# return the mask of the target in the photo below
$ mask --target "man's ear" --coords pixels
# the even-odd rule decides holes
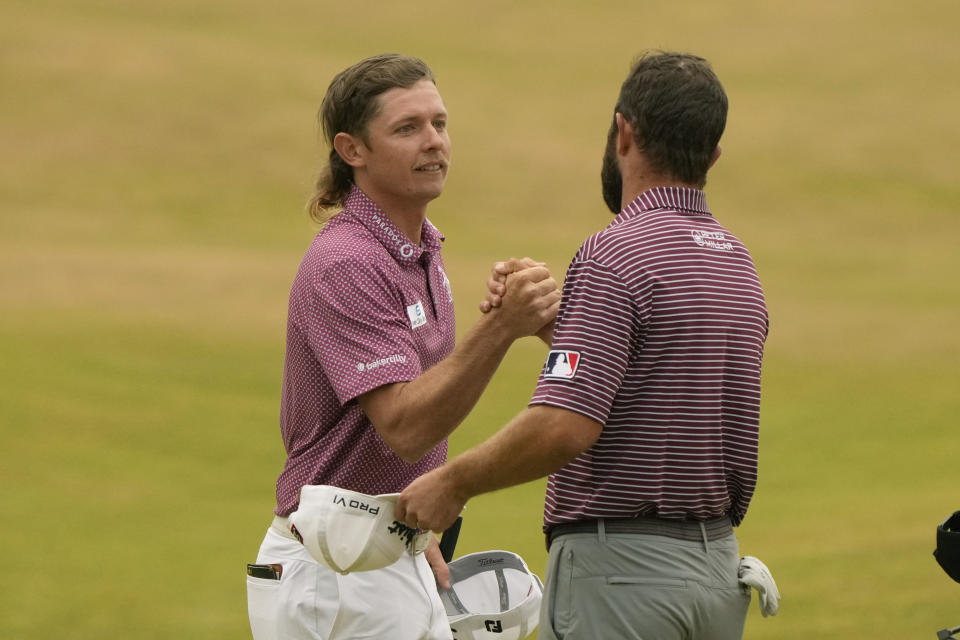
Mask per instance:
[[[333,140],[333,145],[335,150],[345,163],[354,168],[365,166],[364,158],[360,147],[366,148],[362,141],[358,138],[344,132],[341,132],[336,134]]]
[[[708,166],[708,169],[712,168],[719,158],[721,154],[722,150],[719,144],[714,151],[711,158],[710,162]]]
[[[626,155],[631,146],[635,145],[633,133],[633,128],[629,121],[618,111],[615,115],[618,131],[617,149],[618,155]]]

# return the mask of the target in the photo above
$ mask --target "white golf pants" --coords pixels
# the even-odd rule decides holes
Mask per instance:
[[[254,640],[327,640],[388,638],[392,640],[452,640],[452,633],[436,587],[434,575],[423,554],[412,556],[405,555],[393,565],[380,570],[350,573],[344,576],[316,562],[303,545],[293,538],[284,525],[285,519],[277,518],[267,532],[258,554],[256,564],[280,564],[283,571],[279,580],[247,576],[248,611]]]

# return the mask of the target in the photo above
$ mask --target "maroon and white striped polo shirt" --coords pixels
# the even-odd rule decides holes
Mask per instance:
[[[455,325],[452,292],[441,260],[441,234],[426,220],[422,228],[421,246],[414,246],[366,194],[355,187],[346,201],[345,208],[320,231],[307,250],[294,281],[290,295],[280,421],[287,459],[277,483],[277,515],[287,515],[296,508],[299,488],[306,484],[327,484],[369,494],[399,492],[416,477],[444,463],[448,447],[445,440],[414,465],[406,463],[387,446],[355,401],[359,395],[386,384],[412,380],[447,356],[454,349]]]
[[[597,518],[628,518],[643,514],[669,518],[705,520],[728,513],[736,526],[743,519],[756,485],[761,362],[768,321],[762,289],[749,253],[742,243],[711,217],[702,190],[659,188],[645,191],[616,217],[606,229],[587,238],[572,261],[567,273],[551,351],[530,405],[546,404],[577,412],[605,424],[594,446],[549,478],[545,503],[544,529],[558,523]]]

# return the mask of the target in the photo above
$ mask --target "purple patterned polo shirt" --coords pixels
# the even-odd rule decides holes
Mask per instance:
[[[642,514],[670,518],[703,520],[728,514],[735,526],[743,519],[756,485],[761,363],[768,322],[763,293],[752,259],[743,244],[712,217],[701,190],[662,188],[645,191],[600,232],[586,239],[568,269],[552,347],[531,403],[552,405],[580,413],[605,425],[596,444],[548,479],[543,527],[584,519],[634,517]]]
[[[354,186],[341,213],[332,218],[316,236],[305,255],[292,286],[289,304],[280,422],[287,459],[277,483],[277,515],[285,516],[296,509],[299,489],[306,484],[326,484],[369,494],[397,493],[417,477],[445,462],[447,451],[446,439],[415,464],[406,463],[387,446],[356,402],[357,397],[382,385],[413,380],[442,360],[455,348],[455,320],[451,289],[441,259],[442,234],[428,221],[423,222],[421,246],[415,246],[362,191]]]

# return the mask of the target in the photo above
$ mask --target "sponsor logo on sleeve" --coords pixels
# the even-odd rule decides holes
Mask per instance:
[[[406,311],[412,328],[415,329],[426,324],[427,320],[422,302],[418,300],[415,304],[407,306]]]
[[[400,354],[395,354],[366,363],[357,363],[356,367],[358,372],[370,371],[386,365],[395,364],[405,364],[407,359],[406,355]]]
[[[543,378],[568,379],[573,379],[576,374],[580,360],[580,353],[575,351],[551,350],[548,355],[543,374]]]

